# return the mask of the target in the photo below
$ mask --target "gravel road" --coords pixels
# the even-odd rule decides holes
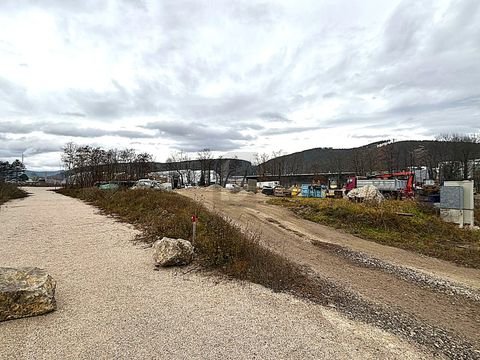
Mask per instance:
[[[188,359],[396,359],[430,359],[432,355],[404,340],[372,326],[347,319],[337,311],[301,300],[289,295],[274,293],[260,286],[226,280],[176,269],[154,271],[150,250],[133,245],[131,241],[137,233],[132,227],[100,214],[96,209],[81,202],[52,192],[44,188],[26,188],[32,195],[26,199],[11,201],[0,208],[0,267],[36,266],[46,269],[57,281],[57,311],[43,316],[10,321],[0,323],[0,359],[147,359],[151,358]]]
[[[238,193],[210,188],[194,188],[178,191],[182,194],[197,200],[219,213],[232,219],[239,225],[257,232],[263,244],[294,262],[308,268],[322,280],[323,294],[332,293],[319,299],[320,303],[331,302],[330,297],[335,297],[334,305],[352,318],[360,319],[396,333],[400,333],[441,352],[454,359],[480,359],[480,270],[466,268],[444,261],[364,240],[341,231],[302,219],[283,207],[267,204],[268,197],[262,194],[254,194],[243,191]]]

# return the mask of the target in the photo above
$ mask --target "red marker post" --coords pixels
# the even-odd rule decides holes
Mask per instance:
[[[192,223],[192,245],[194,245],[196,238],[196,227],[198,219],[199,218],[195,215],[192,215],[191,219]]]

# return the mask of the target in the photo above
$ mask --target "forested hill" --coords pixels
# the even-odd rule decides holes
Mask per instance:
[[[396,142],[382,141],[356,148],[346,149],[316,148],[274,158],[260,165],[258,169],[259,174],[286,174],[340,172],[355,172],[360,175],[377,171],[397,171],[404,170],[412,166],[426,166],[430,168],[436,168],[439,162],[449,161],[458,163],[460,169],[467,160],[480,158],[480,143],[473,142],[445,141],[402,141]]]

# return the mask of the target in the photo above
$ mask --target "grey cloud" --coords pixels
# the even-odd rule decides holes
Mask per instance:
[[[382,134],[378,135],[366,134],[354,134],[350,136],[351,138],[362,139],[372,140],[375,139],[387,139],[391,137],[393,135],[391,134]]]
[[[296,126],[294,127],[270,128],[264,130],[260,132],[261,135],[270,136],[274,135],[295,134],[305,132],[318,130],[326,128],[325,126],[310,126],[306,127]]]
[[[390,56],[403,56],[410,55],[410,51],[417,51],[420,39],[420,33],[423,27],[427,25],[426,19],[428,19],[431,12],[432,3],[427,1],[421,1],[410,0],[401,2],[388,21],[385,31],[385,51]]]
[[[88,127],[80,127],[75,124],[69,123],[53,123],[44,121],[37,123],[7,122],[0,123],[0,134],[29,134],[35,131],[40,131],[46,134],[53,135],[72,137],[92,138],[104,136],[117,136],[127,138],[152,138],[155,136],[141,131],[137,131],[118,129],[114,129],[112,124],[112,129],[107,130],[98,128]]]
[[[62,115],[72,117],[86,117],[86,114],[77,112],[60,112],[59,115]]]
[[[7,139],[0,148],[0,158],[21,158],[22,153],[26,156],[34,156],[34,155],[52,152],[59,152],[63,146],[58,142],[46,141],[43,139],[36,137],[23,137],[19,139]]]
[[[77,70],[89,77],[92,67],[102,86],[60,83],[45,90],[38,84],[30,88],[24,77],[31,72],[34,80],[38,68],[43,69],[34,57],[19,57],[15,42],[0,35],[0,56],[13,64],[27,64],[28,68],[15,67],[18,77],[0,69],[0,133],[23,134],[40,131],[53,135],[92,138],[108,135],[139,139],[152,137],[151,132],[116,129],[106,130],[95,122],[110,123],[118,119],[135,126],[151,119],[181,119],[183,123],[161,122],[148,125],[162,133],[166,141],[186,150],[205,147],[240,150],[257,141],[260,135],[274,137],[294,131],[308,132],[303,120],[315,123],[314,129],[342,126],[355,136],[372,136],[372,129],[384,134],[393,133],[430,135],[443,131],[472,131],[478,129],[480,108],[478,86],[480,82],[480,2],[472,0],[446,2],[446,6],[433,1],[399,1],[395,8],[386,1],[353,3],[349,1],[313,2],[307,6],[274,2],[215,2],[215,6],[207,6],[197,1],[99,1],[47,0],[40,2],[0,1],[0,16],[31,11],[46,12],[59,37],[58,52],[82,56],[88,50],[102,49],[99,57]],[[97,69],[94,63],[103,57],[109,60]],[[309,119],[301,119],[304,110]],[[303,144],[294,145],[301,151]]]
[[[476,108],[480,109],[480,95],[473,95],[465,98],[447,99],[443,101],[439,101],[433,102],[425,101],[414,103],[405,103],[394,107],[386,111],[386,114],[399,114],[404,115],[419,114],[427,112],[437,111],[441,111],[449,109],[460,108],[468,108],[466,109]]]
[[[293,122],[290,120],[285,116],[284,115],[277,112],[264,112],[259,114],[260,118],[265,119],[263,120],[268,120],[282,122]]]
[[[28,96],[27,91],[25,88],[1,76],[0,73],[0,116],[4,115],[21,114],[27,113],[28,111],[33,109],[32,104]]]
[[[49,124],[41,127],[42,131],[47,134],[63,136],[81,137],[86,138],[92,138],[104,136],[118,136],[128,138],[151,138],[155,136],[138,131],[122,130],[108,130],[95,128],[85,127],[77,127],[70,124]]]
[[[8,121],[6,122],[0,122],[0,134],[4,133],[17,134],[27,134],[32,132],[38,130],[38,125],[37,125],[33,123],[28,123],[16,122]]]
[[[84,113],[90,117],[97,118],[110,118],[121,117],[126,106],[125,107],[126,102],[123,94],[119,92],[112,92],[100,94],[95,92],[77,91],[71,91],[69,95],[70,99],[75,102],[77,107]]]
[[[255,139],[251,136],[242,134],[238,131],[216,127],[210,127],[206,124],[198,123],[157,122],[145,124],[144,128],[156,130],[160,139],[163,137],[174,140],[176,144],[175,147],[186,151],[197,151],[207,147],[213,151],[226,151],[236,149],[247,141]]]
[[[338,95],[334,92],[328,92],[323,94],[323,98],[332,98]]]
[[[260,130],[265,129],[265,126],[257,122],[257,123],[246,121],[234,121],[230,123],[229,122],[229,127],[235,130],[239,130],[239,131],[251,129],[249,130]]]

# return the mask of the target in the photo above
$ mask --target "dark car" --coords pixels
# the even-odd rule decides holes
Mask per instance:
[[[266,195],[274,195],[274,188],[269,186],[265,186],[263,187],[261,192]]]

